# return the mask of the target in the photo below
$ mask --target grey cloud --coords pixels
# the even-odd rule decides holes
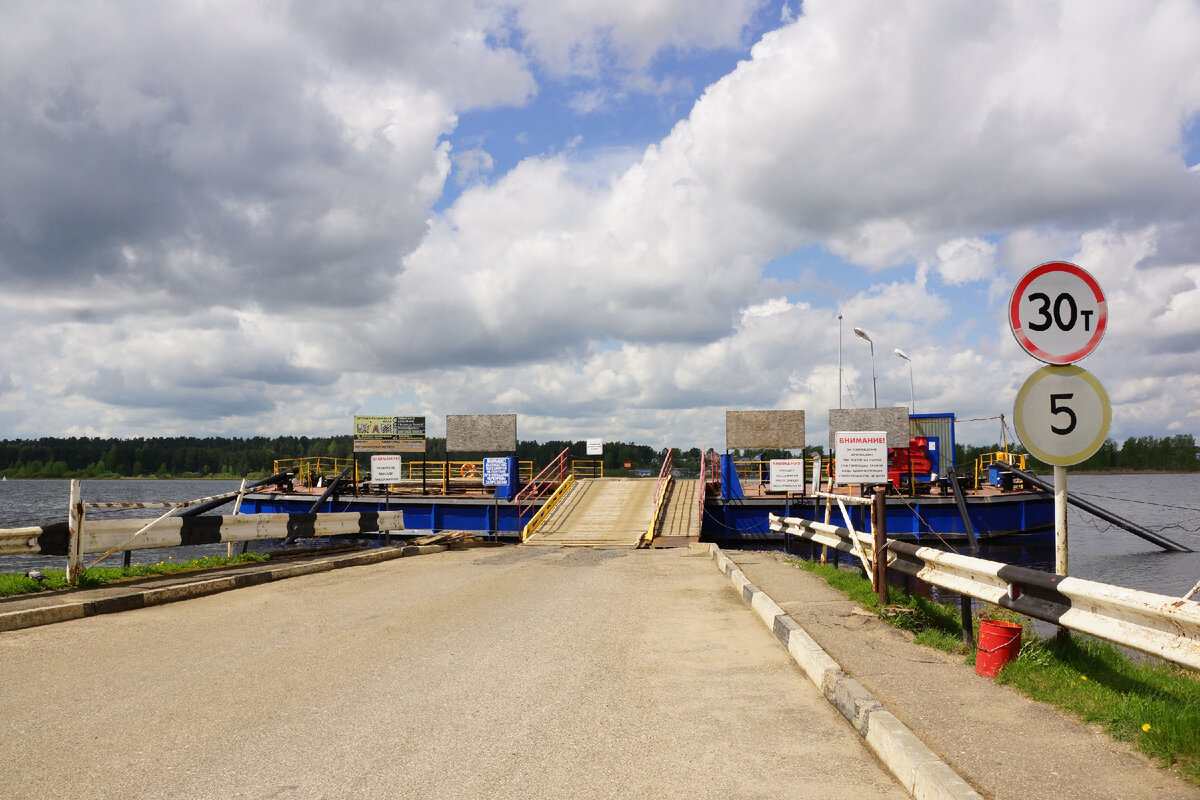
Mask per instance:
[[[277,402],[266,385],[246,382],[218,382],[196,385],[156,382],[151,376],[134,374],[106,368],[98,370],[93,379],[79,383],[72,387],[74,392],[89,396],[102,403],[124,409],[156,410],[173,417],[190,421],[209,421],[232,416],[250,416],[267,412],[276,408]]]
[[[1152,354],[1182,355],[1200,353],[1200,330],[1149,339],[1144,344],[1146,352]]]
[[[293,0],[290,5],[291,20],[335,59],[369,75],[384,76],[403,74],[417,77],[422,84],[434,88],[452,98],[460,108],[485,108],[503,104],[521,105],[536,93],[537,88],[522,56],[505,45],[511,33],[505,9],[466,0],[403,3],[380,0],[356,0],[332,4],[315,0]]]
[[[91,39],[72,27],[89,23],[60,16],[43,22],[59,33],[36,46],[25,40],[25,61],[0,63],[0,163],[0,276],[14,284],[80,292],[98,277],[110,292],[165,292],[185,303],[258,304],[269,309],[291,304],[358,306],[380,301],[382,279],[399,271],[401,257],[418,243],[447,167],[436,140],[454,120],[447,105],[393,110],[405,116],[404,140],[392,142],[378,132],[366,141],[327,105],[321,71],[330,69],[305,52],[311,44],[293,31],[252,31],[258,20],[248,20],[244,38],[229,38],[206,18],[175,20],[165,6],[136,26],[117,18],[103,20]],[[21,38],[14,10],[0,17],[11,38]],[[53,6],[25,7],[26,14],[56,17]],[[358,81],[352,65],[341,64],[343,80]],[[83,37],[77,51],[63,45]]]

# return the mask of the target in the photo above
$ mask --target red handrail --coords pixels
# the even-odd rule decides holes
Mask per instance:
[[[570,447],[566,448],[526,485],[520,490],[514,499],[518,507],[518,527],[521,526],[525,513],[535,507],[538,501],[551,492],[564,480],[570,465],[568,457]]]
[[[669,477],[673,468],[673,458],[674,448],[670,448],[664,457],[656,485],[655,492],[655,496],[657,497],[667,477]]]
[[[708,466],[707,459],[709,450],[704,450],[701,455],[699,466],[698,505],[699,503],[697,535],[702,528],[704,516],[708,477]]]
[[[673,466],[673,448],[669,448],[664,456],[662,464],[654,492],[654,509],[650,526],[640,546],[648,546],[656,534],[661,524],[662,507],[666,483],[671,477]]]

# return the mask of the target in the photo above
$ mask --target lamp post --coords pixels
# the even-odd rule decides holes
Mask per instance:
[[[913,379],[912,360],[901,350],[898,348],[894,350],[894,355],[908,362],[910,377],[910,413],[915,414],[915,396],[913,388]]]
[[[873,340],[860,328],[854,326],[853,331],[855,335],[867,341],[870,346],[870,351],[872,371],[873,395],[873,407],[878,409],[877,400],[877,385],[875,371],[873,352]]]
[[[839,330],[838,373],[839,393],[838,408],[842,410],[842,394],[843,380],[842,357],[842,324],[843,316],[839,307],[838,318]]]

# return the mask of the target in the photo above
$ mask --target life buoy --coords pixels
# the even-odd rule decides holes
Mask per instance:
[[[460,466],[460,476],[464,478],[473,478],[478,477],[478,469],[476,464],[468,462]]]

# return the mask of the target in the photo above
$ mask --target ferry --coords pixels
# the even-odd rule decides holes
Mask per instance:
[[[517,537],[557,486],[567,479],[603,477],[602,461],[569,458],[566,450],[552,463],[535,475],[533,463],[512,461],[512,483],[497,488],[483,485],[484,461],[406,461],[399,481],[385,485],[373,484],[355,459],[311,458],[276,462],[274,482],[246,493],[239,502],[239,513],[316,513],[326,511],[366,511],[403,510],[405,529],[425,531],[464,530],[487,532],[502,538]],[[1025,456],[1006,447],[982,457],[967,471],[957,472],[954,460],[954,414],[911,415],[912,436],[904,447],[890,449],[886,504],[887,532],[893,538],[944,547],[1006,537],[1053,537],[1053,496],[1030,485],[1008,466],[1026,470]],[[699,492],[700,540],[731,544],[777,540],[769,525],[770,513],[822,521],[867,530],[864,506],[817,499],[812,491],[827,489],[837,466],[831,461],[805,460],[805,469],[818,477],[799,492],[772,489],[769,460],[743,459],[706,450],[701,477],[704,485]],[[859,495],[875,487],[838,487],[841,492]]]

